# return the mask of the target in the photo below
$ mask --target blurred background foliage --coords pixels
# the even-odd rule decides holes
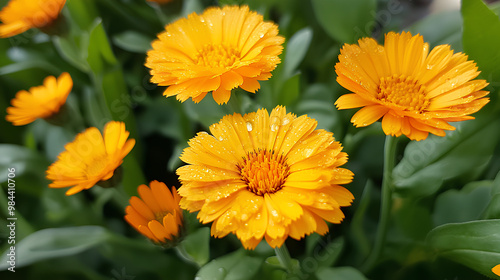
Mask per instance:
[[[195,213],[187,215],[189,234],[180,250],[163,250],[154,246],[123,221],[124,203],[129,197],[118,197],[114,190],[95,188],[66,198],[64,190],[48,189],[45,171],[69,141],[86,127],[95,126],[101,129],[108,120],[123,121],[137,143],[131,154],[125,158],[123,187],[128,195],[136,195],[137,186],[153,180],[163,181],[169,186],[180,186],[174,170],[182,164],[178,157],[190,138],[233,111],[207,98],[196,104],[189,100],[183,103],[162,96],[163,88],[150,83],[148,70],[143,66],[150,43],[169,22],[212,5],[245,4],[279,25],[280,34],[286,38],[282,61],[269,81],[262,82],[257,94],[236,93],[230,100],[240,112],[247,113],[263,107],[269,110],[280,104],[297,115],[306,114],[318,121],[318,127],[332,131],[349,155],[347,167],[355,173],[354,181],[347,186],[356,198],[352,206],[344,209],[347,218],[341,225],[330,225],[330,233],[323,237],[312,235],[301,241],[288,240],[287,244],[292,256],[300,261],[303,272],[298,279],[341,279],[345,280],[378,279],[487,279],[496,277],[490,269],[500,262],[500,110],[498,98],[500,82],[500,4],[493,3],[487,6],[480,0],[463,0],[461,10],[432,11],[433,1],[389,0],[252,0],[177,0],[161,6],[140,0],[68,0],[63,12],[66,23],[63,35],[48,35],[34,29],[0,42],[0,111],[4,112],[17,91],[41,84],[44,77],[69,72],[75,82],[68,100],[73,118],[65,127],[57,127],[40,120],[26,126],[16,127],[0,118],[0,217],[1,252],[7,251],[7,168],[16,168],[16,274],[7,271],[6,252],[0,256],[0,278],[6,279],[194,279],[287,279],[268,245],[260,244],[255,251],[244,251],[235,236],[218,239],[209,238],[209,227],[197,223]],[[420,33],[430,45],[448,44],[456,51],[464,51],[477,62],[483,78],[488,79],[491,102],[476,115],[476,120],[455,124],[458,128],[443,138],[432,136],[420,142],[399,141],[397,165],[393,174],[396,190],[386,248],[375,268],[366,270],[362,265],[371,248],[378,219],[383,162],[384,135],[379,125],[355,129],[349,121],[355,110],[337,111],[332,103],[346,91],[337,84],[334,66],[343,43],[355,43],[359,37],[372,36],[383,43],[383,34],[392,30]],[[9,1],[1,0],[0,7]]]

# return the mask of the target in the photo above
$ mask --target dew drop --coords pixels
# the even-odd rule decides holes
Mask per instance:
[[[251,132],[253,129],[252,124],[249,122],[246,123],[246,124],[248,132]]]
[[[283,126],[288,124],[290,121],[288,118],[284,118],[282,124]]]
[[[277,116],[273,116],[270,121],[270,127],[271,131],[275,132],[275,131],[279,129],[280,120]]]
[[[309,157],[313,154],[314,150],[315,149],[308,148],[304,150],[305,156],[305,157]]]

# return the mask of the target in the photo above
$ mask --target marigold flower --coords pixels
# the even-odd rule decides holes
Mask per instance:
[[[48,118],[59,112],[60,108],[65,104],[67,97],[71,91],[73,85],[73,81],[68,73],[62,73],[57,79],[53,76],[49,76],[45,78],[43,85],[30,88],[29,91],[22,90],[17,93],[15,98],[11,100],[12,107],[7,107],[7,113],[6,120],[17,126],[29,124],[39,118]]]
[[[183,216],[182,211],[179,206],[180,198],[174,186],[171,193],[167,186],[162,182],[152,181],[149,188],[145,185],[138,186],[138,192],[141,198],[134,196],[130,198],[130,205],[126,207],[126,213],[125,220],[139,232],[157,244],[168,247],[175,245],[181,236],[181,232],[183,227]]]
[[[274,23],[263,21],[263,17],[255,12],[251,12],[247,6],[226,6],[222,8],[207,8],[201,16],[193,13],[188,16],[166,26],[166,31],[158,35],[158,39],[152,43],[153,50],[147,52],[146,66],[151,69],[151,81],[161,86],[169,86],[163,94],[168,97],[176,95],[178,100],[183,102],[191,97],[194,102],[200,102],[210,90],[214,99],[219,104],[227,103],[230,98],[231,90],[238,87],[250,92],[254,92],[260,88],[259,80],[267,80],[271,75],[270,73],[280,61],[279,55],[282,51],[284,38],[278,35],[278,28]]]
[[[0,11],[0,20],[3,22],[0,25],[0,37],[5,38],[13,36],[24,32],[32,28],[42,28],[47,26],[54,22],[58,18],[60,13],[66,2],[66,0],[10,0],[8,4]]]
[[[358,41],[358,45],[344,45],[339,56],[339,61],[335,67],[338,83],[353,93],[342,95],[335,103],[338,109],[362,108],[350,120],[357,127],[370,125],[382,117],[382,128],[386,135],[399,136],[403,134],[414,140],[422,140],[427,138],[429,132],[439,136],[445,136],[444,130],[455,130],[448,122],[460,121],[474,119],[470,114],[475,113],[490,101],[483,97],[489,93],[481,90],[489,84],[484,80],[474,80],[479,74],[475,63],[462,53],[453,53],[449,45],[440,45],[429,51],[429,46],[420,35],[413,36],[407,32],[399,34],[391,32],[385,35],[385,45],[380,47],[373,38],[363,38]]]
[[[211,135],[203,131],[189,141],[189,147],[184,150],[180,159],[189,164],[176,170],[182,185],[179,189],[181,208],[191,211],[200,211],[197,218],[204,223],[213,222],[211,229],[212,235],[219,238],[234,232],[246,249],[253,249],[264,237],[271,247],[281,247],[288,236],[298,240],[308,234],[315,232],[323,234],[329,231],[326,222],[339,223],[345,218],[339,207],[352,205],[353,195],[339,184],[346,184],[352,181],[353,175],[351,171],[339,167],[347,162],[347,154],[342,151],[341,144],[333,139],[333,134],[321,129],[315,130],[318,122],[306,116],[297,117],[291,113],[287,113],[284,107],[278,106],[270,114],[264,109],[243,116],[237,114],[225,116],[219,123],[213,124],[210,128]]]
[[[492,272],[499,276],[500,276],[500,264],[496,265],[496,266],[492,268]]]
[[[50,166],[47,171],[47,179],[54,181],[48,187],[57,188],[72,187],[66,193],[66,195],[72,195],[85,189],[89,189],[100,182],[108,180],[114,175],[115,171],[122,163],[124,158],[132,149],[135,144],[135,139],[127,139],[130,133],[125,130],[125,124],[122,122],[111,121],[106,124],[103,135],[97,128],[92,127],[77,135],[74,141],[65,145],[65,150],[58,157],[57,161]]]

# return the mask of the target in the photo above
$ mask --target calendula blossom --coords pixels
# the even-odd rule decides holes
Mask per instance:
[[[499,276],[500,276],[500,264],[496,265],[496,266],[492,268],[492,272]]]
[[[66,2],[66,0],[10,0],[6,6],[0,11],[0,35],[1,38],[7,38],[24,32],[32,28],[42,28],[50,25],[58,18],[60,13]]]
[[[166,26],[166,30],[158,35],[158,39],[152,42],[153,49],[148,51],[145,65],[151,69],[151,81],[161,86],[168,86],[164,93],[165,97],[174,96],[182,102],[190,98],[195,102],[201,101],[208,92],[212,92],[213,99],[219,104],[227,103],[231,95],[231,90],[239,87],[250,92],[254,92],[260,88],[259,81],[268,79],[280,60],[278,56],[282,51],[284,38],[278,35],[278,27],[273,23],[264,21],[262,16],[249,10],[247,6],[226,6],[222,8],[216,7],[206,9],[200,16],[193,12],[186,18],[180,19]]]
[[[15,98],[10,101],[12,106],[7,108],[7,113],[6,120],[17,126],[29,124],[39,118],[48,118],[58,113],[60,109],[65,103],[68,96],[71,91],[73,85],[73,81],[68,73],[62,73],[57,79],[53,76],[46,77],[42,85],[30,88],[29,91],[22,90],[17,93]]]
[[[74,141],[65,145],[65,150],[59,154],[57,161],[50,166],[47,171],[47,179],[54,181],[48,186],[51,188],[60,188],[71,187],[66,193],[66,195],[72,195],[85,189],[89,189],[95,185],[110,179],[114,175],[115,171],[122,163],[124,158],[132,149],[135,144],[135,139],[128,139],[129,132],[125,130],[125,125],[123,122],[111,121],[105,125],[103,135],[97,128],[92,127],[77,135]]]
[[[440,45],[429,51],[429,46],[420,35],[412,36],[409,32],[397,33],[391,32],[385,35],[384,46],[378,45],[374,39],[363,38],[353,45],[348,44],[344,45],[339,56],[339,61],[335,66],[338,83],[352,92],[341,96],[335,103],[338,109],[363,108],[354,114],[351,120],[356,127],[367,126],[382,118],[382,128],[386,135],[399,136],[403,134],[413,140],[425,140],[430,133],[440,136],[445,136],[445,130],[456,129],[448,123],[474,119],[470,114],[475,113],[490,101],[485,97],[489,92],[481,90],[489,84],[484,80],[475,79],[479,74],[476,64],[463,53],[453,53],[449,45]]]
[[[181,208],[191,211],[199,211],[197,218],[203,223],[212,223],[211,232],[214,237],[223,237],[230,233],[235,233],[246,249],[253,249],[264,237],[271,247],[281,247],[288,236],[298,240],[314,232],[321,234],[328,232],[327,222],[340,223],[344,217],[340,207],[351,205],[353,197],[349,190],[339,185],[351,183],[353,176],[353,172],[339,167],[347,162],[347,154],[342,151],[341,144],[334,139],[332,133],[316,128],[317,122],[306,116],[297,117],[291,113],[287,113],[284,107],[278,106],[270,114],[264,109],[243,116],[239,114],[227,115],[220,122],[210,126],[211,135],[205,132],[198,133],[189,143],[189,147],[182,152],[181,159],[188,164],[176,170],[182,185],[179,189]]]
[[[179,206],[180,198],[174,186],[171,192],[167,186],[162,182],[156,181],[151,181],[149,187],[145,185],[139,185],[138,190],[140,197],[132,196],[130,200],[130,205],[126,207],[126,213],[125,220],[139,232],[154,242],[162,246],[167,247],[175,245],[182,236],[183,222],[183,216],[182,211]]]

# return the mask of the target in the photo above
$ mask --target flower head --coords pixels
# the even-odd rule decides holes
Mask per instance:
[[[59,112],[60,108],[65,104],[67,97],[71,91],[73,85],[73,81],[68,73],[63,73],[57,79],[53,76],[46,77],[43,83],[43,85],[30,88],[29,92],[24,90],[17,92],[16,97],[11,101],[12,107],[7,107],[7,113],[6,120],[17,126],[29,124],[39,118],[48,118]]]
[[[48,26],[57,19],[62,9],[66,2],[66,0],[10,0],[8,4],[0,11],[0,20],[3,22],[0,25],[0,37],[5,38],[13,36],[24,32],[32,28],[42,28]]]
[[[89,128],[82,133],[78,134],[73,142],[66,144],[65,149],[58,157],[57,161],[50,166],[47,171],[47,179],[54,181],[48,187],[57,188],[72,187],[66,193],[66,195],[72,195],[85,189],[89,189],[100,182],[108,180],[114,175],[115,171],[122,163],[124,158],[132,149],[135,144],[135,139],[127,139],[130,133],[125,130],[125,124],[121,122],[111,121],[105,125],[103,136],[97,128],[93,127]]]
[[[345,217],[339,207],[350,205],[353,199],[352,193],[340,185],[352,182],[353,175],[351,171],[339,167],[347,162],[347,154],[342,151],[341,143],[335,141],[331,133],[321,129],[316,130],[317,121],[305,116],[297,117],[291,113],[287,114],[284,107],[278,106],[270,114],[264,109],[243,116],[236,114],[226,116],[219,122],[210,127],[211,135],[203,131],[189,141],[189,147],[184,150],[180,159],[189,164],[176,170],[182,185],[178,190],[181,197],[181,207],[190,211],[199,211],[198,218],[203,223],[213,222],[211,232],[214,237],[223,237],[229,233],[235,233],[245,248],[253,249],[264,237],[271,247],[281,246],[288,236],[298,239],[314,232],[324,234],[329,230],[326,221],[339,224]]]
[[[181,231],[183,227],[183,218],[182,211],[179,206],[180,197],[177,192],[174,186],[171,193],[169,189],[164,183],[156,181],[151,181],[149,187],[141,184],[138,188],[138,192],[141,198],[134,196],[130,199],[130,205],[126,207],[126,213],[125,220],[139,232],[154,242],[163,246],[169,247],[175,244],[181,236]]]
[[[466,54],[453,52],[448,45],[440,45],[429,51],[429,46],[420,35],[413,36],[406,32],[399,34],[391,32],[386,34],[384,47],[379,45],[374,39],[368,38],[359,39],[358,45],[344,45],[339,56],[339,61],[335,67],[338,83],[353,93],[342,95],[334,104],[340,109],[363,107],[350,119],[357,127],[370,125],[382,117],[382,127],[386,135],[399,136],[403,134],[414,140],[426,139],[429,133],[441,136],[445,135],[444,130],[455,130],[448,122],[452,122],[473,119],[470,115],[481,109],[490,100],[484,97],[489,92],[480,90],[487,86],[486,80],[474,80],[479,74],[475,62],[467,60]]]
[[[280,61],[279,55],[282,51],[284,38],[278,35],[278,27],[273,23],[263,21],[263,17],[255,12],[251,12],[247,6],[226,6],[222,8],[207,8],[201,16],[193,13],[188,16],[166,26],[166,31],[158,35],[158,39],[152,43],[153,49],[147,53],[146,66],[151,69],[151,81],[161,86],[169,86],[163,94],[168,97],[176,95],[178,100],[183,102],[191,97],[194,102],[200,102],[208,92],[212,92],[212,96],[217,103],[222,104],[229,101],[232,89],[239,87],[250,92],[254,92],[260,88],[259,80],[267,80],[271,75],[270,73]]]
[[[492,268],[492,272],[497,275],[500,276],[500,264],[496,265],[496,266]]]

